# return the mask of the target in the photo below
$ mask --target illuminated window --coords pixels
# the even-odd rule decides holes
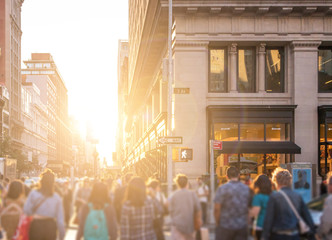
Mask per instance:
[[[270,93],[277,92],[284,92],[284,52],[282,48],[278,48],[272,49],[272,48],[266,50],[266,57],[265,68],[266,66],[265,75],[266,83],[265,85],[266,91]]]
[[[264,141],[264,125],[263,123],[259,124],[253,123],[243,123],[245,124],[240,124],[240,137],[241,141]]]
[[[256,77],[255,73],[256,67],[255,48],[239,48],[238,51],[238,79],[237,84],[238,92],[242,93],[249,92],[254,92],[256,91],[255,87]]]
[[[227,81],[226,60],[226,49],[210,49],[209,54],[209,62],[210,66],[209,73],[209,92],[227,92]]]
[[[323,48],[318,50],[318,92],[332,92],[332,48]]]

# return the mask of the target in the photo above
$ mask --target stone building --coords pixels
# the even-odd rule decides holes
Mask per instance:
[[[21,135],[24,127],[21,118],[21,38],[22,34],[21,25],[21,11],[24,0],[4,0],[0,2],[0,67],[1,101],[0,107],[1,119],[1,126],[0,136],[4,134],[11,137],[12,147],[17,150],[21,150],[23,146],[21,139]]]
[[[23,82],[22,85],[22,97],[21,95],[22,103],[22,120],[24,124],[24,130],[22,134],[22,141],[24,145],[24,152],[30,162],[34,160],[43,168],[47,165],[48,156],[47,121],[47,108],[45,104],[41,100],[41,94],[39,89],[34,83],[30,82]]]
[[[264,172],[268,174],[276,167],[289,162],[309,162],[318,165],[318,172],[322,177],[332,166],[332,43],[332,0],[295,0],[263,1],[257,0],[245,1],[235,0],[193,1],[173,0],[173,54],[174,68],[172,124],[173,136],[183,136],[183,145],[174,146],[174,154],[178,148],[184,147],[192,150],[193,156],[191,161],[174,163],[174,173],[183,172],[193,178],[209,172],[209,140],[223,140],[223,150],[216,153],[215,168],[218,176],[224,176],[226,166],[235,165],[239,166],[242,174],[249,174],[253,177]],[[123,162],[124,170],[134,170],[139,174],[147,176],[157,172],[162,180],[166,181],[166,146],[158,143],[157,138],[166,135],[167,124],[167,86],[162,77],[163,59],[168,57],[167,37],[168,17],[168,1],[129,0],[129,41],[128,84],[125,129],[127,147],[123,148],[125,155]]]
[[[50,53],[31,53],[31,59],[24,61],[26,68],[22,70],[22,75],[24,75],[24,81],[34,83],[41,90],[41,101],[47,106],[48,120],[48,167],[59,173],[61,172],[69,174],[69,165],[73,159],[72,138],[71,131],[69,126],[68,105],[68,98],[67,89],[59,71]]]

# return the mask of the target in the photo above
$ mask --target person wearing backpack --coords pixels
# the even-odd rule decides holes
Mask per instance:
[[[47,169],[41,174],[40,187],[31,191],[25,203],[24,208],[24,213],[28,216],[34,216],[30,226],[29,235],[29,239],[34,240],[57,240],[57,232],[59,232],[59,239],[64,240],[65,232],[64,213],[62,200],[60,196],[56,193],[54,191],[55,176],[52,170]]]
[[[86,240],[117,240],[117,231],[116,214],[114,209],[110,201],[108,193],[108,189],[106,184],[100,182],[96,182],[93,186],[88,203],[84,204],[81,208],[79,215],[79,226],[78,231],[76,236],[76,240],[82,239],[82,237]]]
[[[20,217],[23,212],[24,196],[24,184],[19,180],[13,180],[9,185],[8,191],[5,197],[4,202],[4,206],[0,213],[1,225],[2,229],[6,232],[7,238],[7,239],[11,239],[14,237],[17,227],[19,223]]]

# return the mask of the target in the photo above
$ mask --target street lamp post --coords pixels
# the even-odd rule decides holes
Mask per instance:
[[[169,7],[168,38],[168,48],[169,54],[168,73],[169,71],[168,78],[168,111],[167,118],[168,116],[167,123],[167,134],[168,136],[172,136],[172,103],[173,85],[172,87],[173,81],[173,77],[172,56],[173,58],[172,49],[172,0],[169,0]],[[168,191],[168,195],[169,197],[172,191],[173,173],[172,149],[171,145],[167,145],[167,171]]]

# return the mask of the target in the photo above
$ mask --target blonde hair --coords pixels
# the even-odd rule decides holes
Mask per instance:
[[[288,170],[280,167],[277,167],[272,174],[272,181],[277,184],[275,185],[282,186],[286,186],[290,187],[292,182],[292,176]]]

